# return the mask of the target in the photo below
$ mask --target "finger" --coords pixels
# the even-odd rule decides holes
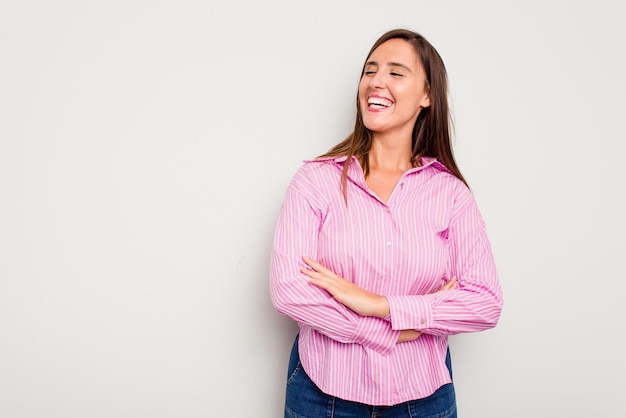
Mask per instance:
[[[457,280],[456,276],[453,276],[444,286],[446,291],[447,290],[451,290],[455,289],[457,284]]]
[[[307,276],[312,279],[316,279],[320,280],[325,278],[326,276],[323,274],[311,269],[305,268],[300,269],[300,271]]]
[[[299,270],[308,277],[310,283],[328,290],[329,288],[338,284],[338,281],[334,277],[323,274],[314,270],[304,268]]]
[[[306,268],[301,268],[300,271],[302,273],[309,277],[313,277],[313,274],[317,273],[313,270]]]
[[[302,256],[302,260],[310,267],[316,270],[318,270],[321,268],[323,268],[323,266],[311,258],[307,256]]]
[[[444,284],[438,291],[451,290],[455,289],[456,288],[457,280],[456,276],[453,276],[450,280],[445,283]]]
[[[335,296],[340,289],[337,285],[337,283],[330,279],[326,276],[317,274],[307,274],[309,277],[309,282],[310,284],[327,291],[332,295]],[[309,270],[310,272],[313,270]]]
[[[334,275],[334,273],[323,265],[319,263],[307,256],[302,256],[302,260],[310,267],[317,271],[324,273],[330,276],[330,275]]]

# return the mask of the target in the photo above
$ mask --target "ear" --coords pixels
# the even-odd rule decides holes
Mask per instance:
[[[430,107],[431,103],[430,98],[430,92],[426,92],[420,104],[422,108],[425,108]]]

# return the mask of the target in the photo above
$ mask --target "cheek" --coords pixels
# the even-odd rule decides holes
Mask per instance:
[[[359,91],[358,100],[358,105],[362,112],[364,112],[367,108],[367,96],[366,92],[363,92]]]
[[[367,85],[362,79],[361,81],[358,88],[359,100],[360,100],[365,97],[366,97],[367,91]]]
[[[405,103],[407,111],[411,112],[416,111],[421,108],[422,100],[422,93],[416,94],[416,89],[403,89],[403,92],[398,91],[396,97],[400,98],[401,96],[404,100],[402,101]]]

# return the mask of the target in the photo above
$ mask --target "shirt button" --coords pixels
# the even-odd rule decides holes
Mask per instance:
[[[426,321],[422,319],[420,321],[421,326],[422,325],[424,325]]]
[[[387,241],[386,244],[389,248],[392,244],[392,242],[391,241]]]

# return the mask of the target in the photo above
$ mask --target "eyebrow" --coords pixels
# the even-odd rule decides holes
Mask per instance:
[[[412,70],[406,65],[401,63],[395,62],[389,62],[388,65],[393,66],[395,66],[403,68],[410,72],[412,72]],[[365,66],[372,65],[378,66],[378,63],[374,61],[369,61],[365,63]]]

